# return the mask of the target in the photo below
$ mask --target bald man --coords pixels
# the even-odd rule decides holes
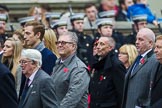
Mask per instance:
[[[139,55],[136,59],[135,61],[128,71],[125,78],[124,88],[123,103],[122,108],[142,108],[148,104],[148,99],[147,101],[148,96],[150,80],[150,76],[152,65],[150,65],[151,61],[153,64],[155,61],[155,56],[153,52],[153,48],[155,40],[155,35],[152,30],[151,30],[147,28],[142,28],[144,29],[140,29],[136,37],[136,45]]]

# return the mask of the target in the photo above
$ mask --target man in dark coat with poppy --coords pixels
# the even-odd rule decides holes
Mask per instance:
[[[122,98],[123,86],[124,82],[124,78],[126,70],[124,66],[118,59],[117,55],[114,51],[115,43],[114,39],[111,37],[100,37],[97,43],[97,51],[98,61],[93,65],[92,69],[90,85],[90,96],[91,100],[90,104],[90,108],[120,108]]]

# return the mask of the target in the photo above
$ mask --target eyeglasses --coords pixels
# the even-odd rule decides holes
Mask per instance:
[[[61,41],[57,41],[56,43],[55,41],[56,45],[62,44],[60,45],[72,44],[74,43],[72,42]]]
[[[25,60],[21,60],[20,59],[19,64],[24,65],[22,64],[27,64],[29,62],[33,62],[31,60],[27,61]]]

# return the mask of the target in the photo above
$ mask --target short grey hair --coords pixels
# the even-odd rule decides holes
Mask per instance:
[[[116,44],[115,40],[111,37],[107,37],[108,41],[108,44],[114,49]]]
[[[78,45],[77,47],[78,43],[78,37],[75,32],[71,32],[69,31],[60,36],[67,36],[71,39],[69,40],[74,43],[76,47],[75,50],[77,50]]]
[[[154,43],[155,43],[155,34],[151,29],[147,28],[143,28],[138,31],[146,34],[145,35],[145,36]]]
[[[41,66],[42,64],[42,56],[40,52],[38,50],[34,49],[26,49],[22,51],[21,56],[22,57],[32,60],[38,62],[38,66]]]
[[[69,31],[66,33],[62,35],[66,35],[69,36],[71,41],[75,43],[77,46],[78,42],[78,37],[75,32],[71,32]]]

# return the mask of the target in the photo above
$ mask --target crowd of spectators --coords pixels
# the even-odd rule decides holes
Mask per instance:
[[[161,91],[162,77],[162,35],[157,36],[156,37],[154,31],[147,27],[148,22],[161,29],[158,21],[149,8],[146,0],[119,0],[119,6],[117,6],[115,0],[101,0],[99,7],[92,3],[85,4],[84,13],[73,12],[70,6],[69,13],[64,14],[53,12],[50,7],[44,5],[31,7],[27,16],[18,20],[21,26],[21,29],[14,28],[11,34],[7,34],[6,29],[6,25],[9,21],[9,9],[4,5],[0,5],[0,71],[0,102],[1,100],[0,108],[160,108],[162,105],[162,96]],[[127,36],[116,30],[114,25],[116,21],[123,21],[132,22],[132,32]],[[84,29],[88,24],[91,28],[91,33],[85,33]]]

